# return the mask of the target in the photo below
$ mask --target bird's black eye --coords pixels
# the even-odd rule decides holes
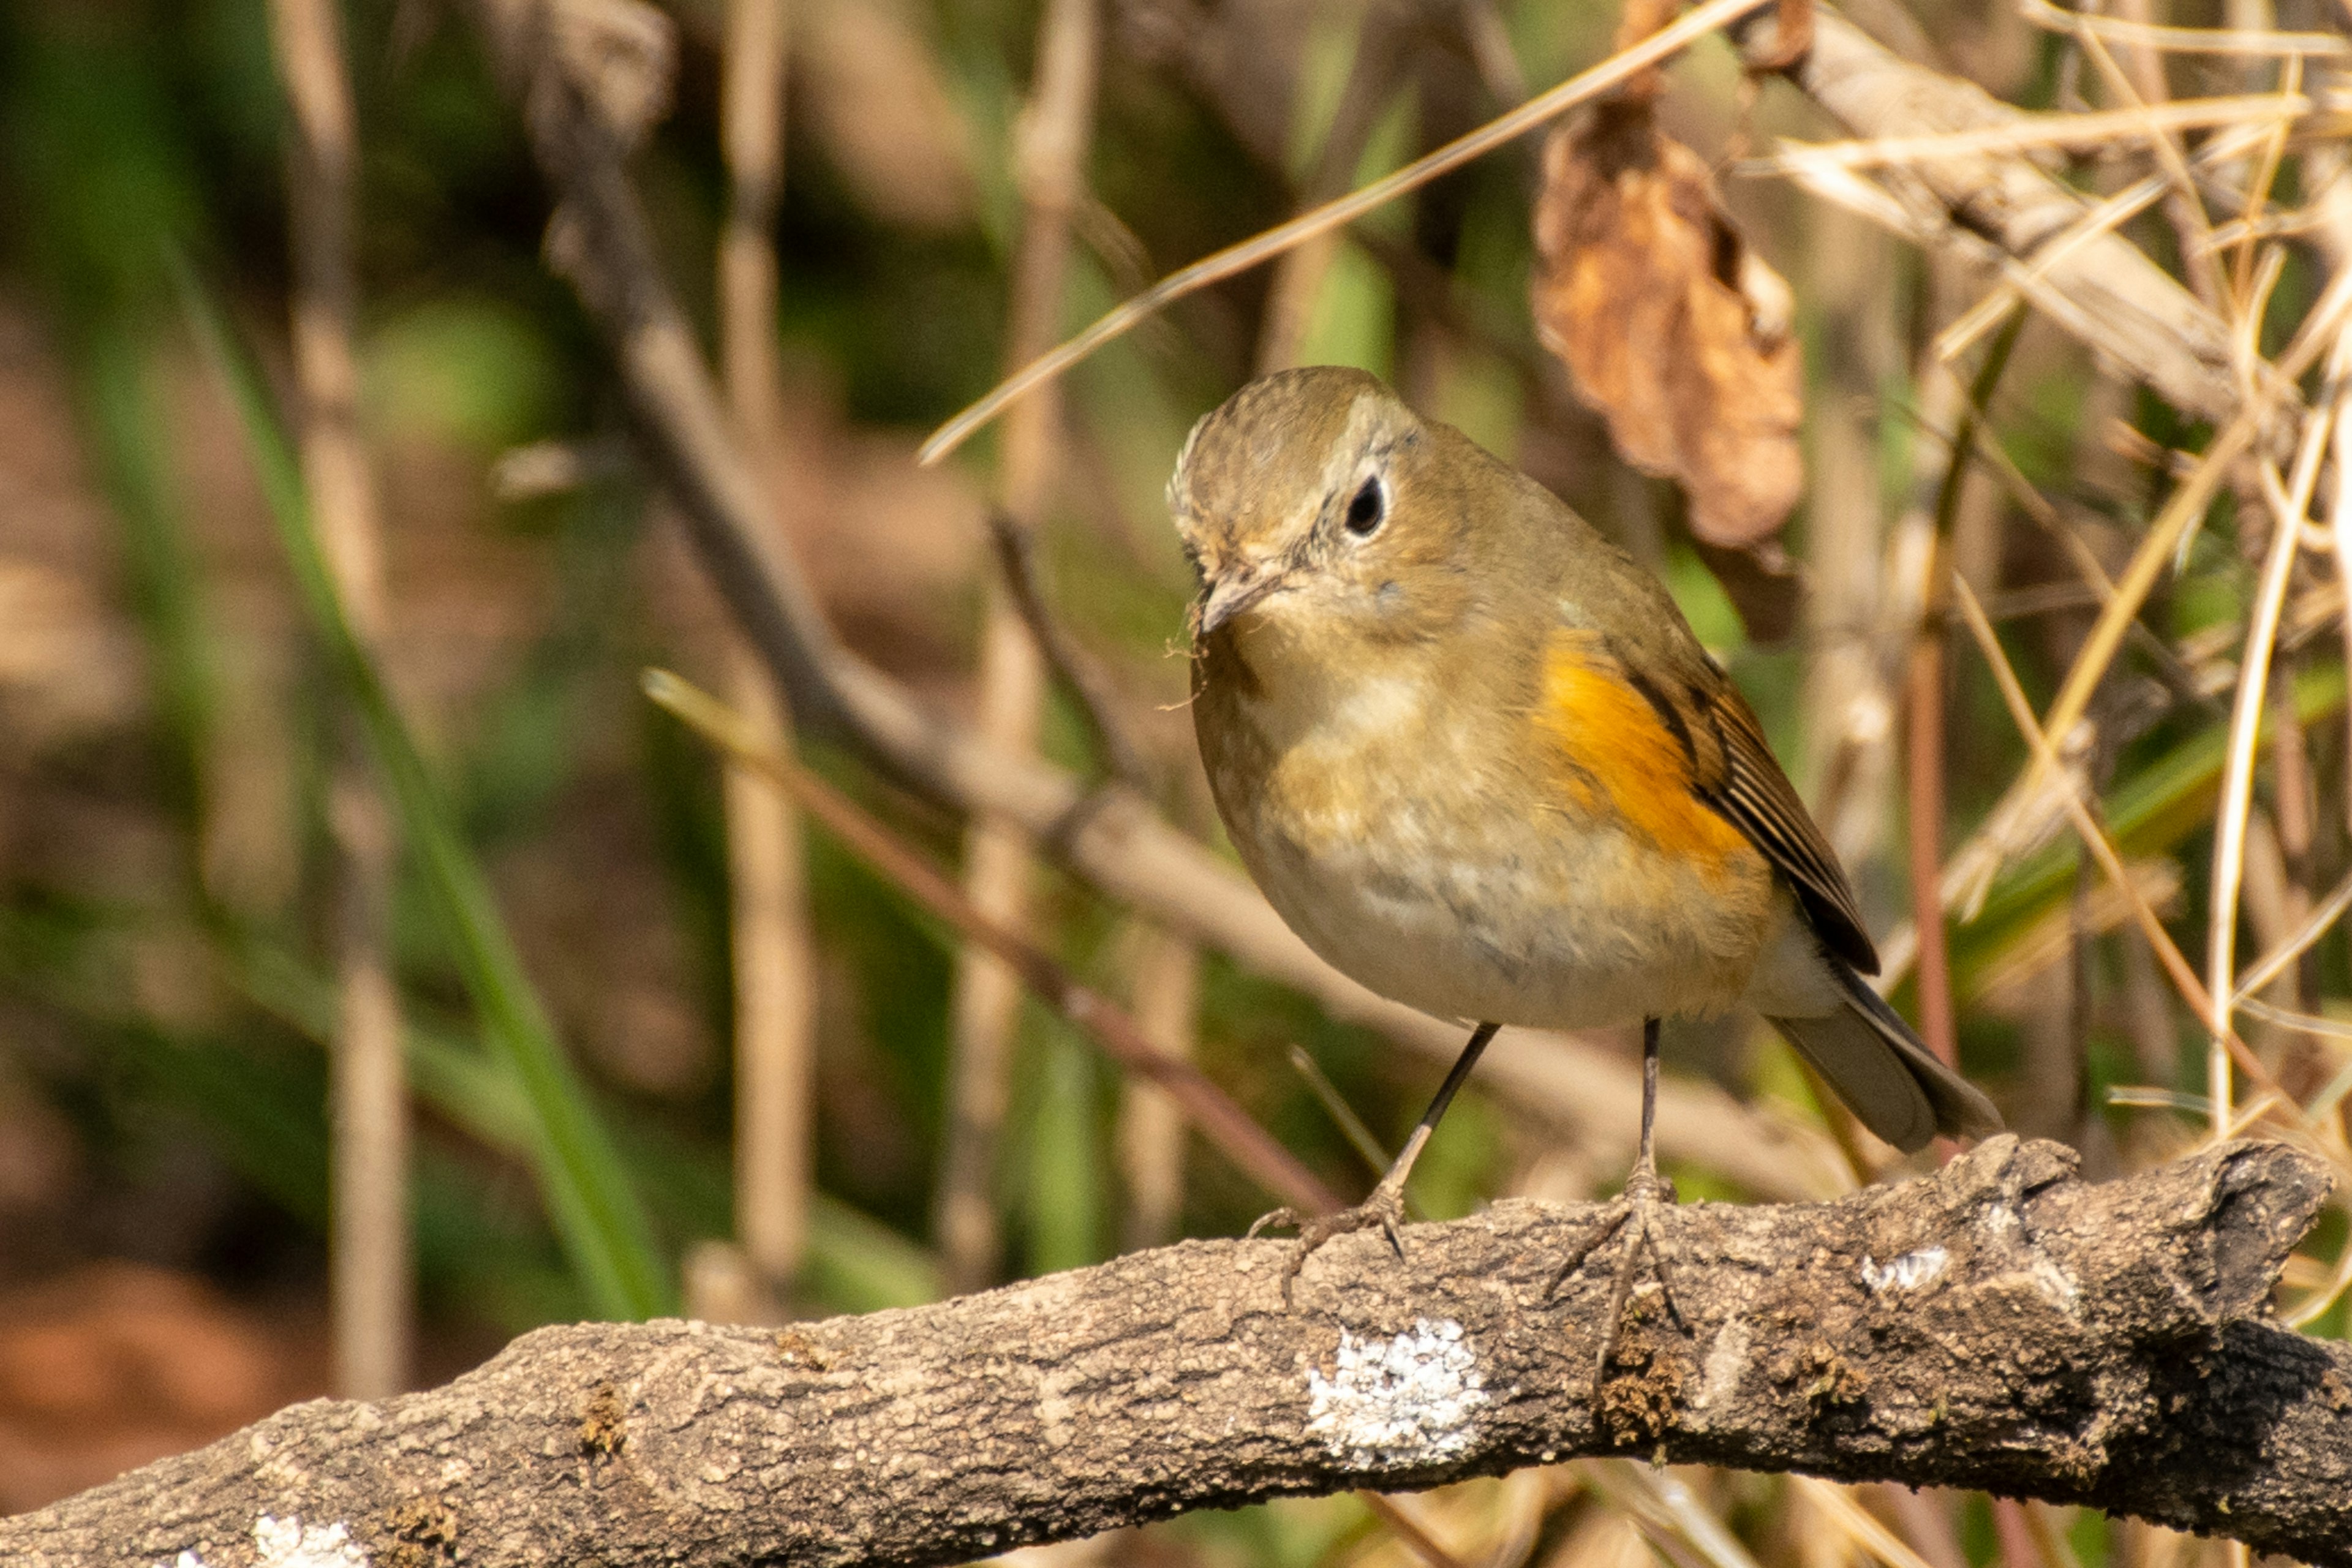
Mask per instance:
[[[1368,537],[1378,530],[1385,517],[1385,497],[1380,479],[1373,478],[1366,480],[1349,503],[1344,523],[1349,532],[1360,537]]]

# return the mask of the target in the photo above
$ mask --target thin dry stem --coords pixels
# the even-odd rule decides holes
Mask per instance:
[[[1118,1135],[1118,1160],[1128,1200],[1123,1235],[1129,1249],[1164,1244],[1180,1235],[1185,1191],[1185,1126],[1180,1108],[1160,1089],[1138,1078],[1124,1084]],[[1133,931],[1126,964],[1131,1003],[1139,1026],[1162,1051],[1177,1059],[1191,1059],[1194,1054],[1200,963],[1197,946],[1178,934],[1139,921]]]
[[[736,1077],[735,1203],[737,1236],[772,1310],[788,1300],[805,1248],[814,1155],[812,1132],[816,978],[799,822],[784,795],[753,772],[732,765],[726,769],[724,795],[730,880]],[[750,461],[772,472],[780,457],[782,393],[776,351],[779,271],[772,232],[781,188],[788,16],[784,0],[730,0],[720,84],[722,138],[730,189],[728,221],[720,240],[719,309],[727,395]],[[727,659],[735,705],[769,745],[781,747],[788,729],[772,677],[740,637],[730,635]]]
[[[2332,928],[2352,904],[2352,873],[2348,873],[2326,899],[2312,910],[2294,934],[2250,967],[2234,986],[2233,1005],[2242,1005],[2294,962]]]
[[[342,734],[332,767],[328,816],[337,852],[336,965],[339,993],[332,1056],[331,1291],[336,1387],[347,1396],[378,1398],[406,1388],[412,1373],[413,1268],[407,1211],[408,1113],[396,984],[391,969],[388,921],[395,844],[389,816],[351,733]],[[352,241],[358,137],[334,0],[271,0],[273,53],[291,108],[288,187],[295,278],[292,340],[301,396],[300,450],[304,486],[339,592],[361,637],[380,637],[384,615],[382,551],[368,461],[357,422],[358,371],[354,340],[358,284]]]
[[[2347,671],[2352,669],[2352,421],[2338,417],[2334,433],[2334,488],[2329,512],[2329,527],[2335,562],[2345,604],[2340,617]],[[2352,826],[2352,787],[2343,791],[2347,824]],[[2347,755],[2352,755],[2352,703],[2347,703]]]
[[[2213,1016],[2211,999],[2140,889],[2110,838],[2091,814],[2079,784],[2058,760],[2048,735],[2034,719],[2031,705],[1980,605],[1964,581],[1955,579],[1952,585],[1963,619],[1983,652],[2012,718],[2033,753],[2032,764],[2061,782],[2061,797],[2077,834],[2110,881],[2129,904],[2133,916],[2174,985],[2195,1015],[2201,1018]],[[2265,1068],[2234,1033],[2227,1033],[2223,1042],[2241,1067],[2268,1092],[2278,1092]]]
[[[2306,510],[2331,426],[2341,410],[2338,399],[2311,417],[2297,459],[2291,490],[2280,485],[2274,468],[2265,462],[2262,475],[2273,513],[2273,535],[2242,657],[2231,727],[2229,751],[2219,806],[2211,884],[2207,986],[2210,995],[2208,1090],[2216,1138],[2230,1123],[2232,1086],[2227,1041],[2236,996],[2234,947],[2255,763],[2270,667],[2299,539],[2299,521]]]
[[[1957,156],[2059,147],[2108,147],[2159,136],[2170,131],[2230,127],[2254,122],[2269,130],[2274,122],[2289,122],[2315,112],[2316,105],[2300,94],[2279,93],[2203,99],[2089,113],[2035,116],[2018,122],[1942,133],[1818,143],[1788,143],[1777,153],[1742,164],[1740,173],[1755,174],[1792,174],[1802,168],[1825,166],[1856,170],[1897,166]]]
[[[2167,216],[2176,234],[2191,288],[2210,309],[2225,309],[2231,297],[2226,280],[2211,253],[2211,226],[2194,176],[2172,131],[2150,121],[2147,136],[2171,187],[2166,201]],[[2168,83],[2159,58],[2150,52],[2135,52],[2142,82],[2137,86],[2114,58],[2095,30],[2080,34],[2077,40],[2109,84],[2134,111],[2147,113],[2147,106],[2168,100]],[[2242,127],[2238,133],[2263,134],[2263,127]],[[2284,134],[2284,121],[2276,129]]]
[[[1051,344],[1057,331],[1075,211],[1085,188],[1084,161],[1092,132],[1100,21],[1097,0],[1050,0],[1041,31],[1034,93],[1015,129],[1014,156],[1023,211],[1013,270],[1008,364],[1020,365]],[[997,1155],[1007,1100],[1020,989],[1015,974],[983,949],[968,946],[959,955],[951,1008],[949,1118],[937,1202],[940,1246],[950,1288],[964,1291],[987,1284],[998,1265],[999,1230],[993,1198]],[[1045,692],[1045,657],[1018,599],[1023,583],[992,584],[979,664],[979,732],[987,743],[1015,756],[1035,751]],[[1025,562],[1025,535],[1042,522],[1054,486],[1061,405],[1051,387],[1011,411],[998,484],[1003,527],[1024,536],[1009,552],[1016,566]],[[1033,868],[1026,837],[1016,824],[982,815],[968,830],[965,890],[988,918],[1016,929],[1024,924]]]
[[[943,458],[1010,405],[1183,297],[1252,268],[1328,230],[1343,226],[1426,183],[1528,132],[1673,56],[1703,35],[1769,4],[1771,0],[1709,0],[1653,36],[1381,180],[1184,268],[1103,316],[1079,334],[1023,368],[935,432],[921,447],[918,459],[928,466]]]
[[[757,770],[790,795],[802,809],[870,865],[972,942],[983,945],[1043,1001],[1062,1014],[1120,1065],[1149,1078],[1178,1101],[1206,1137],[1277,1198],[1312,1213],[1339,1207],[1337,1196],[1197,1068],[1160,1049],[1126,1012],[1075,979],[1058,963],[1016,931],[990,918],[954,885],[859,807],[788,757],[765,748],[743,719],[690,683],[668,672],[653,670],[644,677],[647,695],[734,760]]]
[[[2290,395],[2294,382],[2335,340],[2336,329],[2352,304],[2352,269],[2333,279],[2277,366],[2278,375],[2260,383],[2228,426],[2215,437],[2190,474],[2178,487],[2147,530],[2116,589],[2115,596],[2101,611],[2037,733],[2063,737],[2079,722],[2122,645],[2125,634],[2191,526],[2200,519],[2233,465],[2252,449],[2276,403]],[[2038,758],[2029,768],[2039,771],[2049,765]]]
[[[1380,121],[1381,112],[1395,93],[1406,60],[1395,37],[1393,14],[1380,6],[1367,6],[1360,13],[1349,80],[1324,136],[1305,195],[1311,210],[1345,192]],[[1333,228],[1284,253],[1277,265],[1263,315],[1255,368],[1260,375],[1293,366],[1302,347],[1323,285],[1346,237]]]
[[[1811,1477],[1792,1477],[1791,1484],[1856,1547],[1880,1561],[1887,1568],[1934,1568],[1916,1551],[1860,1505],[1850,1488]]]
[[[2205,28],[2151,24],[2059,8],[2045,0],[2020,0],[2018,10],[2024,19],[2054,31],[2093,35],[2140,49],[2179,53],[2265,58],[2290,56],[2341,57],[2352,54],[2352,43],[2332,34],[2234,28]]]

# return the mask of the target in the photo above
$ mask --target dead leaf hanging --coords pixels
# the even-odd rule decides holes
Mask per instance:
[[[1551,135],[1545,149],[1543,186],[1533,218],[1538,272],[1532,288],[1534,317],[1542,341],[1567,364],[1579,397],[1604,417],[1618,454],[1643,472],[1675,479],[1688,498],[1690,528],[1702,539],[1723,547],[1745,547],[1775,533],[1801,494],[1802,356],[1790,331],[1790,294],[1785,282],[1751,251],[1717,204],[1706,166],[1693,151],[1657,130],[1645,100],[1612,103]]]

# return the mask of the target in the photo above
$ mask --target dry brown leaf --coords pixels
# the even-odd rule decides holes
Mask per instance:
[[[1788,286],[1746,244],[1717,202],[1706,166],[1693,151],[1658,131],[1645,104],[1618,102],[1554,133],[1547,144],[1534,230],[1538,266],[1531,303],[1541,339],[1567,364],[1579,397],[1604,417],[1620,457],[1644,472],[1674,479],[1686,494],[1693,533],[1716,545],[1744,548],[1774,534],[1801,495],[1803,478],[1798,436],[1802,412],[1801,355],[1790,333]]]

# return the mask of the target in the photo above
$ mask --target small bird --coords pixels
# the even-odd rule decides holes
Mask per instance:
[[[1908,1152],[1943,1132],[1983,1137],[2001,1125],[1989,1100],[1935,1058],[1862,976],[1879,967],[1845,875],[1769,750],[1756,716],[1658,581],[1554,496],[1447,425],[1419,417],[1374,377],[1354,369],[1311,366],[1248,384],[1194,426],[1169,486],[1170,509],[1202,585],[1192,614],[1192,711],[1199,747],[1219,813],[1247,869],[1291,929],[1338,969],[1390,999],[1476,1026],[1398,1158],[1361,1206],[1310,1219],[1280,1210],[1258,1222],[1299,1227],[1290,1275],[1329,1237],[1378,1225],[1398,1252],[1404,1184],[1429,1135],[1501,1024],[1578,1029],[1643,1024],[1643,1103],[1637,1161],[1614,1213],[1553,1282],[1631,1222],[1601,1357],[1605,1371],[1636,1258],[1644,1247],[1665,1274],[1658,1223],[1674,1193],[1656,1173],[1652,1142],[1660,1019],[1749,1006],[1769,1018],[1876,1135]]]

